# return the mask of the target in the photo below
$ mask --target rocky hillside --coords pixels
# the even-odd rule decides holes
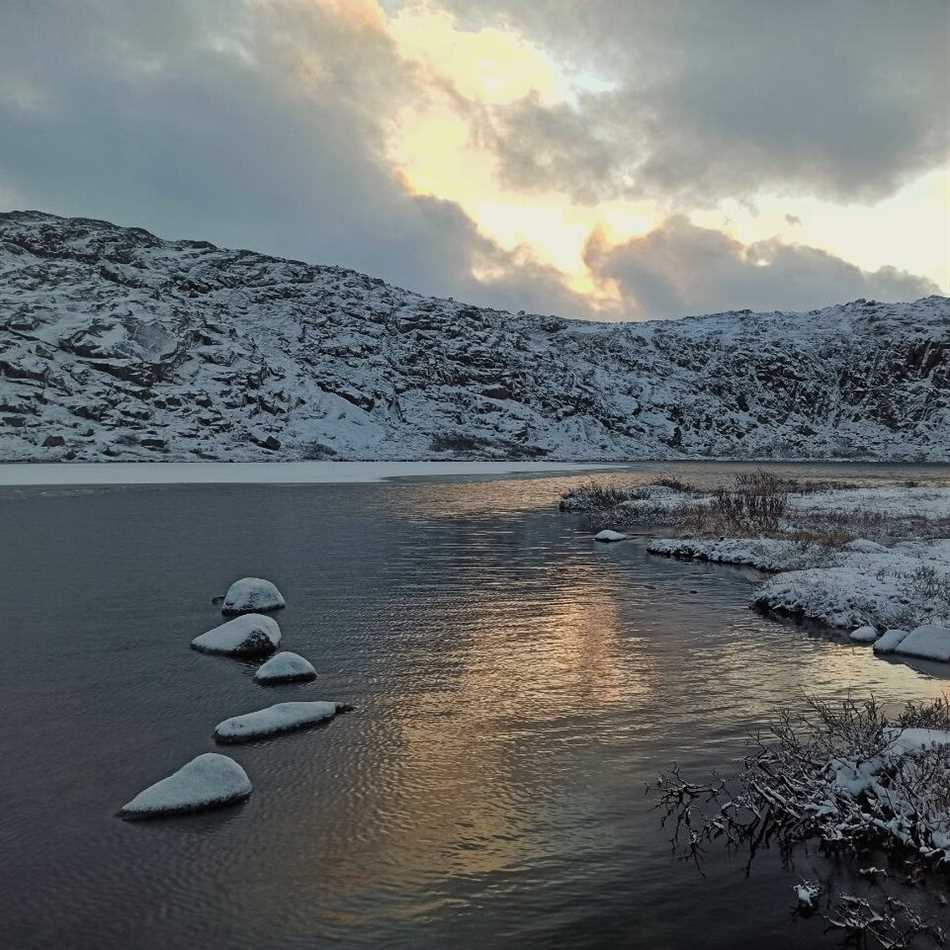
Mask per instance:
[[[614,459],[708,457],[826,458],[831,457],[950,460],[950,298],[932,297],[904,305],[859,301],[804,314],[734,312],[674,321],[606,325],[502,312],[408,292],[362,274],[190,241],[164,241],[143,230],[31,212],[0,213],[0,460],[203,459],[392,459],[487,458]]]

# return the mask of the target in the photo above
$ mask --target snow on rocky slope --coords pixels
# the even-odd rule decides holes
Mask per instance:
[[[547,458],[560,460],[715,457],[950,459],[950,298],[930,297],[906,305],[858,301],[804,314],[740,312],[649,323],[598,324],[534,315],[516,315],[415,294],[343,268],[317,266],[194,241],[163,241],[144,230],[32,212],[0,213],[0,460],[157,460]]]

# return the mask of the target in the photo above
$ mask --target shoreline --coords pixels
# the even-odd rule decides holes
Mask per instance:
[[[435,477],[463,477],[576,474],[617,470],[626,467],[620,463],[523,462],[359,462],[323,461],[281,462],[114,462],[0,463],[0,487],[120,485],[205,484],[333,484],[378,483],[389,479]]]
[[[650,537],[646,550],[652,555],[753,568],[769,575],[752,593],[749,606],[768,616],[813,624],[873,648],[875,654],[950,663],[950,487],[898,485],[894,484],[856,487],[838,483],[790,484],[762,471],[754,476],[736,476],[736,487],[711,492],[665,477],[650,484],[621,488],[591,484],[568,492],[561,500],[561,509],[585,515],[595,528],[624,532],[631,528]]]
[[[486,477],[514,475],[562,475],[639,470],[649,472],[651,466],[784,466],[857,468],[872,466],[886,476],[899,477],[900,469],[931,470],[933,478],[944,479],[950,486],[950,461],[931,461],[919,462],[865,459],[764,459],[690,458],[686,459],[570,460],[304,460],[224,461],[202,460],[187,461],[129,460],[87,461],[22,461],[0,462],[0,487],[193,484],[325,484],[378,483],[389,479],[443,477]]]

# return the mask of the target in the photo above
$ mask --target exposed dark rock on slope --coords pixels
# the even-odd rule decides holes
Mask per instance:
[[[716,457],[950,459],[950,299],[935,296],[904,305],[859,301],[802,314],[740,312],[649,323],[597,324],[545,316],[520,316],[415,294],[343,268],[316,266],[193,241],[163,241],[144,230],[32,212],[0,213],[0,460],[203,459],[382,459],[491,458],[610,459]]]

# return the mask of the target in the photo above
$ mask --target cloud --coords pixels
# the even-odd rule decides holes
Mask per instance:
[[[548,90],[524,92],[516,81],[520,44],[500,46],[509,81],[482,102],[469,97],[490,79],[466,65],[467,87],[449,88],[420,51],[405,59],[376,0],[84,0],[63,4],[11,0],[0,5],[0,201],[150,228],[163,236],[196,238],[324,263],[340,263],[413,289],[493,306],[574,316],[645,317],[729,307],[808,307],[856,296],[913,297],[934,289],[925,281],[888,268],[871,274],[815,249],[769,241],[743,247],[717,231],[704,231],[675,216],[644,238],[611,248],[595,236],[585,257],[595,280],[618,289],[622,303],[605,313],[566,286],[564,273],[538,262],[531,247],[502,248],[455,202],[416,193],[394,168],[388,146],[393,123],[413,104],[451,100],[473,131],[473,148],[486,142],[498,159],[498,175],[521,192],[554,185],[589,203],[620,193],[657,193],[661,208],[729,193],[741,201],[764,183],[858,195],[875,195],[934,158],[947,131],[932,89],[939,36],[935,5],[924,0],[899,11],[834,4],[817,16],[799,4],[775,5],[767,19],[759,7],[724,2],[710,18],[706,4],[538,3],[465,5],[465,16],[518,20],[537,47],[530,62]],[[566,75],[582,77],[568,100],[549,66],[548,51],[559,51]],[[488,32],[470,40],[472,55],[496,48],[500,37]],[[446,48],[452,48],[451,22],[437,18]],[[600,72],[614,80],[610,88],[582,78]]]
[[[824,251],[775,239],[744,245],[719,231],[695,226],[684,216],[674,216],[645,236],[609,247],[600,235],[593,236],[586,249],[587,264],[601,280],[615,281],[623,300],[622,309],[629,318],[670,317],[738,309],[804,311],[848,299],[908,300],[938,292],[936,285],[925,279],[887,266],[870,273]]]
[[[772,189],[842,200],[875,201],[894,192],[902,182],[945,161],[950,147],[950,123],[946,123],[947,43],[950,36],[950,7],[942,0],[921,0],[912,4],[872,4],[851,0],[825,5],[724,0],[715,4],[609,0],[520,2],[493,0],[477,5],[448,0],[468,24],[503,19],[548,44],[580,78],[577,102],[549,107],[531,98],[493,110],[496,146],[504,174],[524,185],[569,189],[580,201],[594,194],[651,195],[702,204]],[[607,82],[605,91],[584,93],[583,76],[594,74]]]
[[[565,288],[559,274],[534,263],[526,250],[508,254],[483,236],[457,204],[411,193],[384,160],[384,122],[401,100],[422,93],[413,66],[400,59],[380,25],[375,3],[281,0],[240,4],[217,0],[103,2],[60,5],[13,3],[0,12],[0,88],[16,91],[0,98],[4,146],[0,154],[0,193],[12,194],[25,206],[148,227],[164,236],[201,238],[324,263],[340,263],[428,293],[452,295],[482,303],[590,315],[590,304]],[[473,269],[491,275],[478,281]]]
[[[790,226],[799,226],[803,223],[800,217],[792,214],[785,214],[785,219],[786,223]]]

